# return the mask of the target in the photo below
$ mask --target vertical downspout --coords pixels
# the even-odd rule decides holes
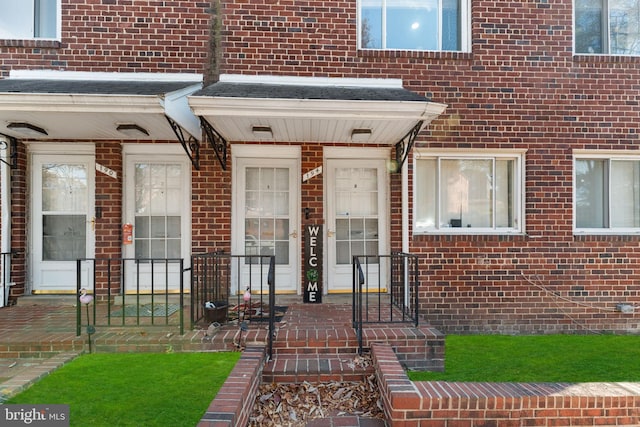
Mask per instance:
[[[402,253],[409,253],[409,196],[408,191],[409,187],[408,182],[408,166],[406,160],[401,169],[402,176],[401,177],[401,188],[402,196],[401,200],[402,230]],[[405,274],[405,280],[404,287],[405,291],[404,300],[405,307],[411,310],[412,309],[411,305],[412,303],[410,295],[410,284],[408,280],[408,275]],[[407,260],[405,259],[404,271],[407,272],[408,270]]]
[[[3,253],[11,253],[11,193],[10,189],[11,175],[11,169],[8,164],[9,160],[9,152],[10,142],[8,138],[0,135],[0,174],[0,221],[1,225],[0,234],[0,251]],[[11,257],[9,256],[4,261],[6,262],[2,271],[2,276],[0,280],[2,298],[0,298],[0,307],[4,307],[8,300],[10,274],[11,270]]]
[[[402,252],[409,253],[409,221],[408,214],[409,210],[408,179],[408,167],[405,160],[401,170],[402,175],[401,180],[402,180],[401,184],[402,198],[401,204],[402,220]]]

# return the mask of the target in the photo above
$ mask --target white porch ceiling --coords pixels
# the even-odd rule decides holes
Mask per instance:
[[[353,129],[369,129],[372,133],[365,143],[391,145],[397,143],[421,121],[426,125],[443,112],[447,105],[432,102],[425,98],[398,86],[396,80],[392,86],[386,81],[365,82],[361,79],[326,79],[319,82],[315,80],[296,79],[291,83],[269,77],[264,84],[260,76],[256,76],[253,82],[246,79],[236,82],[231,76],[188,97],[190,106],[195,114],[204,118],[222,136],[229,142],[262,140],[252,131],[255,126],[271,128],[272,137],[265,140],[288,142],[316,142],[321,143],[342,142],[351,143]]]
[[[0,80],[0,133],[24,140],[135,140],[139,139],[164,140],[177,140],[176,136],[166,117],[170,117],[186,131],[197,139],[202,138],[199,120],[189,109],[186,96],[201,88],[202,84],[191,77],[181,81],[149,81],[91,79],[91,73],[84,73],[86,78],[82,80],[60,79],[36,79],[12,78]],[[8,126],[12,123],[27,123],[46,130],[46,135],[32,136]],[[146,130],[149,135],[130,136],[116,130],[120,124],[134,124]]]

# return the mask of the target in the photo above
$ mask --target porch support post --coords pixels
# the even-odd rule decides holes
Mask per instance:
[[[402,224],[402,252],[407,253],[409,252],[409,220],[408,216],[409,208],[409,196],[408,191],[409,187],[408,172],[408,168],[403,165],[401,168],[401,189],[402,193],[401,202]],[[415,189],[415,182],[414,187]]]
[[[11,156],[17,156],[15,144],[15,140],[0,134],[0,219],[1,223],[0,236],[0,251],[3,253],[11,253],[11,169],[9,161]],[[2,297],[0,300],[0,307],[4,307],[8,296],[4,294],[9,292],[9,284],[11,268],[11,255],[4,258],[5,264],[1,272],[0,283],[2,287]]]

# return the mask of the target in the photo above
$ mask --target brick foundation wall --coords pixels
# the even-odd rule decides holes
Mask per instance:
[[[247,347],[227,379],[206,411],[197,427],[243,427],[248,425],[250,417],[258,391],[262,376],[262,372],[264,365],[265,351],[264,347]]]
[[[415,427],[453,427],[492,426],[496,427],[551,426],[639,425],[640,421],[640,386],[636,383],[606,383],[572,384],[548,383],[543,384],[523,383],[466,383],[444,382],[413,382],[409,380],[390,346],[383,344],[374,344],[371,349],[387,421],[390,426]]]

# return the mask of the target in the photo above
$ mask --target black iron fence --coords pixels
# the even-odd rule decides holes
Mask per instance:
[[[418,257],[412,254],[397,252],[390,255],[362,256],[354,256],[352,263],[353,270],[352,275],[353,286],[352,291],[353,305],[352,319],[359,343],[359,350],[362,354],[363,341],[362,332],[365,324],[396,323],[412,324],[418,327],[419,319],[418,314],[419,300]]]
[[[178,327],[180,335],[184,335],[184,299],[185,295],[184,282],[184,260],[163,258],[143,259],[118,258],[77,259],[76,272],[77,281],[76,285],[79,302],[77,306],[77,335],[81,334],[82,326],[86,325],[88,331],[94,331],[96,326],[165,326],[170,325]],[[92,302],[82,302],[88,297],[82,295],[88,295]]]
[[[268,353],[271,358],[275,323],[275,256],[249,255],[232,255],[219,252],[191,256],[191,328],[199,324],[224,323],[237,320],[240,328],[246,328],[245,320],[268,321]]]

